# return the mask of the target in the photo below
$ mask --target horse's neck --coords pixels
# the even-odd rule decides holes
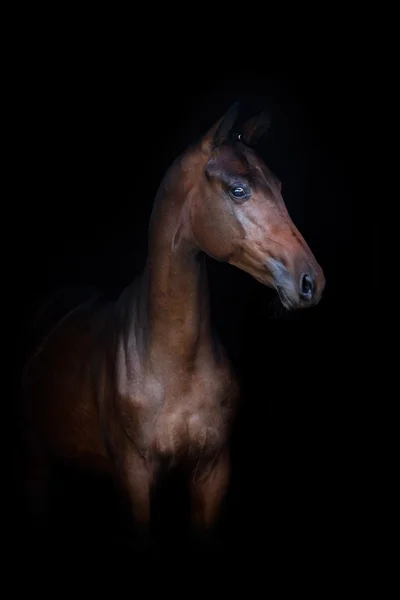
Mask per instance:
[[[156,199],[151,220],[149,236],[149,253],[144,274],[134,300],[135,304],[135,318],[131,320],[130,339],[134,338],[136,350],[140,339],[140,351],[148,357],[151,356],[153,365],[163,361],[181,366],[192,362],[200,348],[210,340],[210,332],[209,299],[205,256],[196,249],[192,239],[187,210],[187,196],[190,192],[181,181],[180,173],[175,171],[171,176],[167,176],[161,185]]]
[[[205,262],[205,256],[201,254],[191,255],[183,240],[173,250],[157,252],[157,256],[149,260],[148,291],[148,296],[147,300],[150,342],[154,351],[166,352],[182,360],[190,359],[194,355],[199,344],[208,332],[209,318],[209,308],[207,276]]]

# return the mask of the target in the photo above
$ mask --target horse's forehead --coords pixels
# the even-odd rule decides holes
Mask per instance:
[[[244,175],[249,173],[250,167],[249,163],[246,156],[244,152],[241,152],[230,147],[225,148],[221,149],[216,158],[215,163],[221,171],[224,171],[232,173],[236,173]]]
[[[250,149],[237,147],[226,147],[219,155],[217,160],[219,168],[223,171],[240,175],[247,176],[254,181],[261,180],[269,180],[270,176],[270,171],[262,160],[252,151]]]

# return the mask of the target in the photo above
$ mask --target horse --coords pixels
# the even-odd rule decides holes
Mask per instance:
[[[183,469],[189,497],[191,531],[201,534],[213,531],[219,518],[231,477],[230,440],[240,395],[240,387],[226,351],[211,326],[206,256],[228,263],[248,273],[263,285],[275,289],[283,306],[289,311],[313,307],[320,301],[325,285],[324,273],[302,235],[292,221],[283,199],[281,183],[256,151],[257,140],[268,130],[269,118],[265,111],[249,119],[237,131],[238,107],[237,102],[210,129],[179,156],[168,169],[158,188],[150,218],[148,254],[144,270],[115,300],[106,302],[94,297],[65,314],[30,359],[24,372],[21,420],[25,452],[24,484],[32,504],[36,501],[44,503],[54,466],[60,461],[96,470],[113,480],[128,503],[136,530],[147,536],[152,519],[151,499],[161,475],[177,466]]]

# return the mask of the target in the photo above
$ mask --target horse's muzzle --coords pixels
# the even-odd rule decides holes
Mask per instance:
[[[287,267],[280,262],[275,261],[268,261],[267,267],[273,276],[274,286],[278,293],[283,306],[288,310],[293,310],[310,307],[316,305],[320,301],[325,285],[325,278],[321,268],[317,264],[317,268],[309,267],[302,270],[301,274],[291,273]]]

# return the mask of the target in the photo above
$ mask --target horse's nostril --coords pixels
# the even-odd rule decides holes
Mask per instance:
[[[300,295],[301,299],[306,300],[312,300],[314,294],[315,288],[315,284],[312,276],[306,273],[302,275],[300,282]]]

